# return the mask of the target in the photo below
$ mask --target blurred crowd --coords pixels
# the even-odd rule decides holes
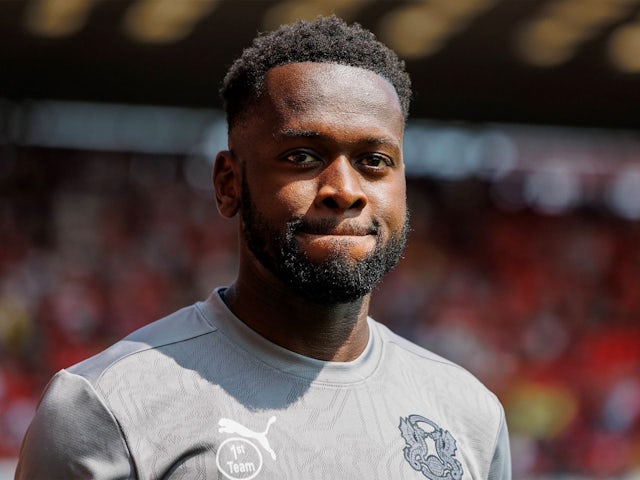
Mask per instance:
[[[506,408],[510,429],[515,479],[563,473],[596,478],[617,478],[640,470],[640,287],[640,224],[617,219],[594,209],[547,217],[527,210],[506,211],[495,208],[486,185],[479,181],[437,182],[426,179],[409,179],[409,196],[413,227],[403,262],[375,292],[371,315],[399,333],[469,369],[496,393]],[[102,349],[133,330],[208,295],[215,286],[230,283],[236,271],[236,223],[219,217],[209,184],[210,166],[206,160],[53,150],[18,149],[0,159],[0,457],[15,457],[41,392],[52,374]]]

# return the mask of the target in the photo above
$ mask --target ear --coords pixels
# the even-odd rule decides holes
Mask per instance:
[[[227,218],[231,218],[236,215],[240,207],[241,191],[241,181],[238,161],[231,151],[222,151],[217,154],[214,165],[213,172],[213,183],[218,211],[223,216]]]

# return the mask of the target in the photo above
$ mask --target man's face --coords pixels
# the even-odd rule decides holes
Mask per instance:
[[[241,213],[243,240],[252,258],[301,297],[322,304],[344,303],[363,297],[397,264],[405,245],[407,226],[406,190],[402,157],[403,116],[397,95],[391,84],[373,72],[353,67],[318,63],[297,63],[276,67],[268,72],[261,100],[232,131],[230,137],[231,148],[243,166]]]

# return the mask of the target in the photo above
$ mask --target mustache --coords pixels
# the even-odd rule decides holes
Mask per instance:
[[[287,223],[287,229],[290,234],[305,233],[319,235],[346,235],[355,236],[378,235],[380,228],[380,224],[376,220],[364,225],[359,223],[342,220],[331,219],[305,220],[301,216]]]

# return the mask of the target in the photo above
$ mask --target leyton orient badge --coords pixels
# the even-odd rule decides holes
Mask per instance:
[[[430,480],[462,480],[463,472],[461,464],[455,457],[457,448],[455,440],[449,431],[444,430],[430,420],[420,415],[413,414],[400,419],[399,429],[407,445],[403,449],[405,458],[412,468],[420,472]]]

